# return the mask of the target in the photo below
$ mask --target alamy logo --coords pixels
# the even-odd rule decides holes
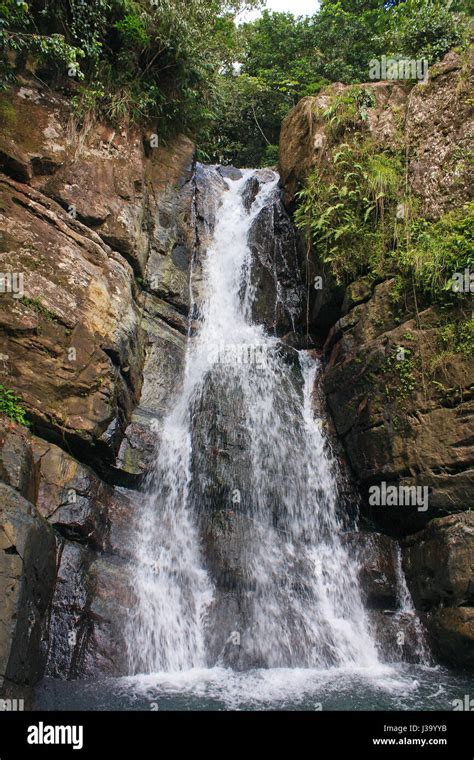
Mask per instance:
[[[0,294],[11,293],[14,298],[24,298],[24,273],[18,272],[0,272]]]
[[[470,699],[470,695],[465,694],[463,699],[456,699],[452,701],[453,709],[455,711],[474,711],[474,699]]]
[[[472,272],[467,268],[462,272],[457,272],[453,274],[451,286],[453,291],[459,293],[474,293],[474,272]]]
[[[32,725],[28,727],[27,743],[33,745],[72,745],[73,750],[79,750],[83,748],[83,726],[61,726],[45,725],[42,721],[37,725]]]
[[[414,59],[404,59],[388,58],[383,54],[380,59],[371,59],[369,62],[369,78],[372,80],[423,80],[426,84],[428,77],[428,61],[426,58]]]
[[[0,712],[9,711],[15,712],[18,711],[24,711],[24,699],[0,699]]]
[[[418,512],[424,512],[428,509],[429,489],[427,486],[403,486],[389,485],[385,482],[381,482],[380,485],[374,485],[369,488],[369,505],[374,506],[416,506]]]
[[[265,345],[251,344],[213,344],[209,347],[208,358],[210,363],[235,366],[238,365],[253,365],[258,368],[262,369],[268,367],[268,350]]]

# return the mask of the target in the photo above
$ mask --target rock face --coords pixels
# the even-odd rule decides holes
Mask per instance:
[[[187,308],[187,275],[174,252],[175,242],[192,235],[190,223],[194,191],[191,181],[193,143],[182,136],[168,147],[150,148],[148,138],[137,132],[117,133],[100,125],[76,132],[67,103],[36,88],[26,86],[3,98],[2,118],[7,122],[0,143],[1,186],[0,245],[3,273],[21,273],[23,287],[15,293],[3,293],[0,302],[1,350],[10,387],[18,391],[38,433],[55,442],[63,441],[81,458],[112,467],[141,394],[142,374],[150,334],[141,327],[144,306],[153,323],[162,324],[162,320],[178,331]],[[146,279],[148,291],[140,292],[139,283]],[[159,293],[164,304],[152,299],[152,293]]]
[[[150,467],[162,417],[181,372],[189,308],[189,267],[200,235],[205,238],[198,195],[204,191],[194,167],[194,146],[184,135],[159,147],[137,130],[119,132],[100,124],[85,124],[77,130],[67,101],[36,84],[28,84],[0,97],[0,257],[3,288],[0,297],[0,384],[16,393],[29,421],[30,429],[4,419],[0,427],[0,575],[6,603],[2,605],[0,628],[0,675],[2,692],[23,696],[44,672],[63,678],[126,673],[124,631],[116,627],[133,602],[133,589],[128,588],[130,543],[137,506],[136,488]]]
[[[466,512],[432,520],[424,530],[405,539],[403,543],[403,566],[417,607],[425,612],[426,623],[434,652],[440,660],[459,665],[474,666],[474,513]]]
[[[317,96],[308,96],[300,100],[283,122],[280,137],[280,159],[279,167],[284,188],[285,203],[291,206],[294,202],[296,193],[313,167],[325,160],[325,151],[327,147],[327,139],[322,119],[318,118],[318,113],[324,111],[330,104],[333,97],[345,91],[347,86],[337,83]],[[374,94],[377,103],[373,109],[369,109],[367,126],[371,134],[376,134],[383,145],[390,145],[397,139],[398,123],[397,110],[406,104],[409,89],[406,85],[395,82],[377,82],[366,85]]]
[[[55,578],[55,541],[53,531],[38,517],[32,504],[22,497],[20,493],[8,485],[0,483],[0,582],[2,603],[0,614],[0,690],[7,695],[16,687],[22,687],[21,696],[27,697],[27,688],[34,685],[43,672],[46,654],[44,639],[47,632],[47,615]]]
[[[304,290],[300,274],[301,268],[296,237],[293,225],[280,198],[280,193],[277,188],[272,195],[272,203],[265,205],[257,215],[251,228],[249,241],[253,259],[252,264],[252,285],[254,289],[253,318],[266,326],[269,331],[281,335],[290,331],[294,331],[302,316],[302,307],[304,299]],[[262,169],[250,179],[244,191],[244,203],[250,211],[256,195],[262,186],[274,178],[273,173]]]
[[[137,512],[138,488],[149,475],[163,420],[182,377],[186,337],[200,319],[202,253],[212,235],[226,182],[242,178],[240,170],[195,165],[193,144],[183,135],[155,149],[150,135],[88,123],[77,129],[67,100],[29,82],[0,97],[0,394],[13,390],[28,418],[29,428],[3,417],[0,426],[0,584],[4,601],[0,614],[0,695],[25,696],[44,673],[63,679],[126,674],[126,634],[120,622],[134,603],[130,544]],[[434,651],[451,664],[472,664],[473,612],[470,573],[472,526],[469,515],[472,469],[472,389],[468,366],[454,359],[443,371],[443,384],[460,390],[447,400],[439,386],[420,383],[401,411],[396,396],[386,399],[387,361],[407,333],[423,368],[429,363],[438,316],[433,308],[399,322],[389,308],[391,281],[374,284],[362,280],[311,299],[308,325],[315,337],[327,337],[325,387],[330,410],[350,464],[365,492],[380,478],[407,485],[427,484],[432,488],[428,513],[408,511],[403,518],[363,505],[364,516],[392,534],[404,535],[403,564],[415,603],[423,614]],[[465,98],[449,99],[466,72],[453,56],[438,66],[437,75],[424,90],[384,82],[372,85],[378,105],[368,111],[368,127],[383,147],[398,139],[401,117],[410,125],[409,183],[434,219],[447,207],[442,183],[448,182],[450,195],[463,202],[468,188],[467,167],[462,157],[468,139]],[[213,615],[238,616],[244,583],[241,555],[252,529],[244,510],[222,509],[232,498],[220,485],[235,480],[245,503],[251,504],[243,430],[238,427],[238,398],[231,399],[212,429],[208,428],[217,390],[211,387],[196,412],[195,455],[213,458],[214,483],[196,483],[209,568],[219,590]],[[283,339],[281,348],[291,365],[295,347],[313,344],[302,335],[305,250],[299,245],[278,188],[272,203],[257,214],[251,234],[255,293],[254,316]],[[366,601],[385,659],[417,658],[417,629],[403,605],[396,540],[369,532],[347,537],[358,554]],[[293,208],[295,193],[309,170],[325,156],[324,133],[313,108],[325,108],[330,95],[303,100],[286,120],[282,134],[282,173],[286,205]],[[209,647],[233,667],[255,664],[236,661],[236,649],[217,639]],[[263,170],[246,186],[245,203],[250,210],[260,186],[271,180]],[[427,164],[426,145],[436,144],[436,159]],[[200,446],[200,437],[215,441],[213,448]],[[402,644],[397,637],[401,627],[407,633]]]
[[[467,527],[472,501],[474,477],[474,412],[472,383],[474,360],[459,351],[440,358],[439,340],[445,317],[439,307],[420,308],[410,294],[403,304],[397,303],[394,278],[374,280],[362,277],[344,287],[337,286],[328,278],[322,291],[314,295],[309,305],[311,333],[325,340],[324,389],[336,429],[362,492],[361,512],[371,525],[393,536],[406,537],[404,560],[410,590],[429,630],[433,650],[448,663],[473,665],[468,651],[472,638],[472,601],[458,585],[466,575]],[[428,83],[411,86],[392,81],[362,85],[374,95],[374,106],[367,109],[365,122],[357,125],[373,142],[376,150],[401,150],[407,159],[407,184],[421,215],[433,222],[450,209],[461,207],[468,199],[473,175],[466,156],[473,129],[467,92],[472,82],[473,49],[468,58],[451,53],[431,70]],[[329,147],[323,111],[348,88],[336,83],[317,97],[305,98],[290,112],[281,129],[280,164],[286,206],[292,211],[296,205],[295,195],[311,171],[329,166]],[[382,484],[421,489],[428,497],[414,506],[379,506],[371,500],[371,488]],[[310,271],[325,275],[325,266],[312,249]],[[441,571],[450,568],[447,577]]]

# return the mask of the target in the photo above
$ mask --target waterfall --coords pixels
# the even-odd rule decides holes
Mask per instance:
[[[238,669],[352,666],[371,667],[379,661],[361,597],[355,564],[341,539],[337,467],[323,430],[323,420],[314,417],[313,391],[321,365],[310,352],[291,350],[254,319],[255,263],[248,237],[260,213],[271,208],[278,194],[278,174],[266,171],[250,201],[248,189],[255,186],[257,173],[246,169],[240,179],[226,179],[212,240],[201,262],[201,293],[192,296],[198,329],[189,336],[183,382],[164,421],[154,470],[141,506],[140,530],[136,538],[134,585],[138,601],[130,613],[127,638],[131,673],[176,672],[222,665]]]
[[[425,630],[416,612],[403,569],[400,546],[396,545],[394,563],[397,582],[397,593],[398,609],[396,615],[396,619],[403,635],[399,639],[398,645],[401,659],[403,659],[405,638],[404,630],[411,634],[412,642],[412,653],[415,660],[426,665],[432,664],[432,659],[428,644]]]

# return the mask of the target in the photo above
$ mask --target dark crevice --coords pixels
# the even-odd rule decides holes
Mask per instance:
[[[10,555],[15,555],[20,556],[18,551],[17,550],[16,546],[13,546],[6,548],[4,551],[5,554]]]
[[[115,454],[106,444],[99,441],[84,441],[65,431],[61,432],[54,428],[46,426],[43,422],[34,422],[31,431],[34,435],[61,448],[64,452],[75,459],[81,464],[90,468],[98,478],[108,485],[122,487],[133,490],[139,490],[142,482],[142,475],[134,475],[118,469],[114,466]],[[118,450],[118,444],[115,448]]]

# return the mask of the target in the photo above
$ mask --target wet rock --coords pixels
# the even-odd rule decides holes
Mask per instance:
[[[222,193],[227,191],[228,187],[221,175],[214,167],[197,163],[193,179],[195,187],[195,206],[199,246],[203,252],[212,238],[216,222],[217,214],[222,201]]]
[[[249,212],[259,192],[260,188],[260,183],[256,175],[252,175],[247,181],[242,192],[242,199],[244,207]]]
[[[268,330],[279,335],[294,329],[302,314],[304,290],[301,279],[298,253],[294,229],[276,190],[273,197],[256,216],[249,233],[249,243],[252,256],[252,285],[254,292],[252,311],[253,319],[257,322],[265,325]]]
[[[218,166],[218,172],[223,178],[233,180],[231,181],[236,181],[242,178],[243,174],[241,170],[235,167],[231,166]]]
[[[299,360],[299,354],[298,350],[287,343],[282,341],[277,344],[275,351],[276,355],[280,357],[286,364],[297,367],[299,369],[300,365]]]
[[[397,549],[397,544],[395,540],[382,534],[361,531],[345,534],[344,539],[350,549],[351,555],[356,556],[359,566],[359,578],[365,604],[369,609],[396,609],[398,605],[398,582],[396,570],[395,557]]]
[[[113,497],[113,489],[102,482],[91,469],[82,465],[58,447],[36,438],[32,442],[33,457],[37,471],[37,486],[36,505],[39,513],[63,535],[79,542],[87,544],[97,549],[104,549],[106,545],[110,521],[109,510]]]
[[[311,335],[303,335],[299,333],[293,331],[288,333],[281,338],[281,342],[290,347],[298,351],[303,350],[315,350],[315,343]]]
[[[58,678],[84,678],[102,675],[122,675],[126,673],[126,647],[124,623],[134,602],[127,579],[131,577],[131,570],[123,561],[116,558],[99,558],[87,548],[71,542],[58,540],[58,574],[51,609],[51,619],[49,633],[49,654],[46,674]]]
[[[403,565],[409,587],[417,608],[424,611],[423,617],[433,652],[438,659],[448,664],[456,666],[473,667],[474,615],[474,516],[470,511],[432,520],[425,529],[403,541]]]
[[[440,608],[427,614],[426,619],[432,648],[435,655],[442,662],[455,667],[474,669],[474,606],[469,606]]]
[[[148,474],[153,468],[160,437],[160,432],[163,419],[172,404],[183,373],[186,343],[185,337],[188,327],[187,320],[170,306],[149,294],[144,301],[143,308],[144,317],[141,326],[146,338],[145,358],[143,372],[144,380],[138,404],[133,412],[118,454],[116,465],[119,469],[133,476],[142,476]]]
[[[394,662],[402,662],[419,663],[424,661],[425,644],[423,630],[420,626],[415,615],[411,613],[388,610],[370,610],[368,614],[369,619],[380,656],[383,662],[389,663]]]
[[[16,684],[20,687],[34,685],[43,674],[46,655],[45,641],[47,626],[47,610],[53,590],[55,571],[55,543],[53,531],[36,514],[33,506],[10,486],[0,482],[0,593],[2,600],[0,608],[0,693],[5,678],[6,684]]]
[[[474,603],[474,513],[466,512],[432,520],[424,530],[403,540],[403,565],[409,587],[417,607],[425,610],[440,605],[457,607],[461,605],[471,607]]]

